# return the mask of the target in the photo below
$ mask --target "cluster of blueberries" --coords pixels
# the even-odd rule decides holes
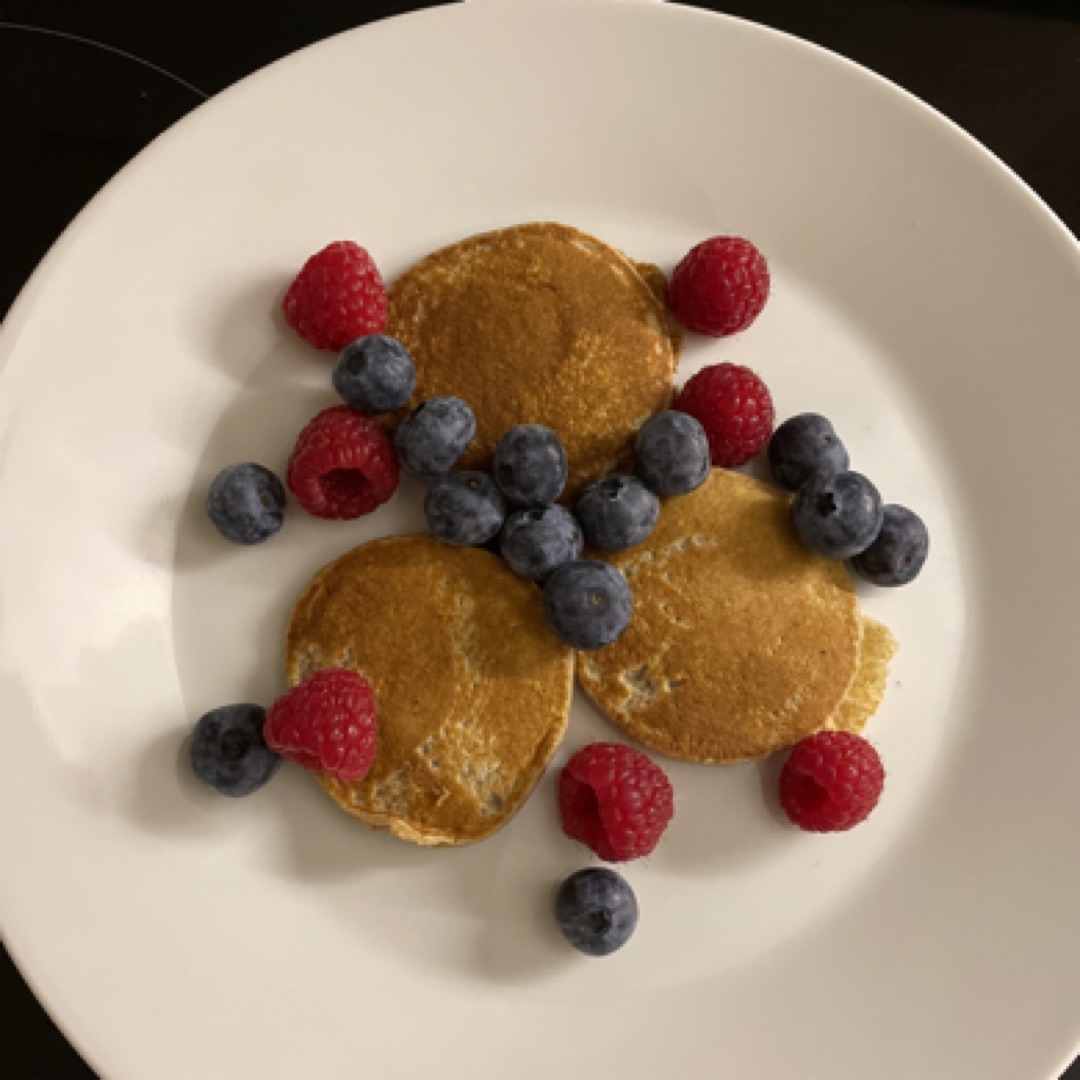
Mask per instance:
[[[494,545],[514,574],[542,585],[545,616],[561,640],[578,650],[595,650],[616,641],[629,624],[632,608],[631,592],[621,572],[603,561],[581,558],[585,545],[613,552],[625,550],[643,541],[654,529],[660,513],[660,497],[688,493],[706,480],[710,466],[708,443],[700,423],[685,414],[671,411],[655,415],[640,428],[635,445],[636,475],[612,474],[591,485],[578,497],[572,511],[556,503],[568,479],[568,458],[556,432],[539,424],[522,424],[505,433],[495,448],[491,473],[473,470],[450,472],[476,433],[476,421],[467,403],[452,396],[425,400],[402,422],[394,438],[400,459],[408,470],[430,481],[423,509],[432,534],[448,544],[474,546]]]
[[[711,467],[705,429],[689,415],[668,410],[652,417],[642,426],[635,443],[635,475],[614,473],[583,491],[571,512],[557,503],[568,479],[568,458],[556,432],[538,424],[523,424],[508,431],[497,444],[491,473],[469,470],[452,472],[477,432],[476,418],[466,401],[448,396],[427,398],[402,421],[395,434],[395,448],[402,466],[429,483],[423,509],[432,535],[451,545],[490,547],[499,552],[514,573],[543,586],[545,617],[562,640],[578,650],[598,649],[616,640],[629,624],[632,608],[631,592],[621,572],[601,561],[581,558],[585,545],[616,553],[642,542],[652,531],[660,514],[660,498],[689,492],[705,481]],[[405,405],[416,389],[415,365],[405,346],[389,335],[370,335],[351,342],[339,354],[332,376],[334,389],[346,404],[369,417],[393,412]],[[212,482],[206,505],[210,518],[227,538],[241,544],[261,543],[282,528],[286,492],[276,476],[259,464],[245,463],[224,469]]]
[[[637,433],[633,474],[611,474],[585,489],[570,511],[557,503],[568,478],[567,456],[556,432],[538,424],[524,424],[507,431],[496,447],[491,474],[474,470],[451,472],[476,434],[476,419],[467,403],[453,396],[425,399],[398,427],[394,441],[401,464],[430,483],[423,508],[431,532],[447,544],[495,548],[515,574],[543,586],[545,616],[561,639],[578,650],[599,649],[616,640],[630,623],[632,596],[623,575],[605,562],[580,558],[585,546],[616,553],[642,542],[657,524],[661,498],[690,492],[705,482],[711,466],[708,439],[698,420],[672,409],[652,416]],[[828,419],[810,412],[790,418],[775,430],[767,448],[772,477],[794,495],[791,521],[805,546],[826,556],[848,560],[855,571],[876,585],[903,585],[917,577],[928,555],[929,537],[921,518],[903,505],[884,505],[878,490],[865,476],[848,468],[849,456]],[[364,415],[375,416],[401,409],[416,390],[416,370],[408,349],[388,334],[359,337],[340,352],[333,373],[333,386],[344,402]],[[206,503],[210,519],[227,538],[243,545],[262,542],[281,528],[287,499],[279,478],[259,464],[245,463],[224,469],[212,483]]]
[[[878,586],[897,586],[909,583],[918,575],[928,555],[929,535],[923,520],[906,506],[884,503],[875,485],[862,474],[849,469],[849,455],[827,418],[808,412],[791,418],[775,429],[767,450],[772,476],[781,487],[796,494],[792,506],[792,522],[803,543],[812,550],[829,557],[850,560],[850,565],[862,576]]]

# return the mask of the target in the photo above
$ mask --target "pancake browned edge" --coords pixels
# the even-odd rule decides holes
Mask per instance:
[[[373,684],[380,728],[374,765],[365,780],[349,784],[320,774],[320,783],[341,807],[368,825],[421,845],[460,845],[480,840],[499,830],[523,805],[565,733],[573,685],[574,656],[545,625],[539,590],[513,575],[498,558],[482,550],[448,547],[426,535],[380,539],[353,550],[318,573],[295,607],[287,635],[286,677],[294,685],[322,667],[346,667],[360,672]]]
[[[896,640],[886,626],[864,614],[862,618],[863,633],[860,648],[858,668],[852,684],[839,707],[824,726],[828,730],[841,730],[860,735],[870,718],[876,713],[883,700],[886,687],[889,665],[898,648]]]
[[[671,311],[667,303],[669,287],[668,279],[660,267],[652,263],[634,262],[633,266],[652,291],[663,308],[665,329],[672,345],[677,364],[683,341],[683,328]]]
[[[895,644],[885,628],[873,622],[867,664],[859,665],[865,623],[844,565],[809,552],[798,540],[789,521],[790,497],[783,491],[744,475],[717,469],[697,492],[666,501],[656,530],[642,545],[609,559],[625,574],[634,592],[634,614],[628,631],[607,649],[579,656],[579,677],[587,693],[609,718],[643,744],[672,757],[703,763],[732,763],[764,757],[826,727],[859,730],[882,697],[886,665]],[[854,689],[846,713],[840,709]]]
[[[569,458],[568,498],[613,469],[626,457],[637,429],[652,414],[669,406],[678,354],[679,334],[665,307],[663,275],[654,267],[638,267],[621,253],[582,231],[551,222],[521,225],[473,237],[433,253],[396,280],[389,291],[388,332],[404,342],[417,364],[417,384],[407,409],[432,396],[453,395],[467,401],[477,417],[477,434],[459,467],[487,468],[499,437],[518,423],[539,423],[552,428],[562,440]]]

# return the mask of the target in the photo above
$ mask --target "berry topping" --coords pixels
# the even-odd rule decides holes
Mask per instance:
[[[421,477],[430,477],[448,473],[464,453],[475,434],[477,425],[473,412],[465,402],[455,397],[434,397],[424,401],[403,420],[395,435],[395,445],[402,462],[409,471]]]
[[[281,481],[273,472],[256,463],[242,463],[230,466],[219,472],[210,485],[206,502],[206,511],[211,521],[224,537],[235,544],[252,545],[262,543],[277,533],[283,524],[286,507],[286,493]]]
[[[606,477],[587,488],[578,499],[574,511],[588,543],[612,552],[622,551],[641,543],[653,530],[659,517],[660,501],[637,477],[616,474]]]
[[[710,451],[705,431],[697,420],[685,413],[670,410],[655,414],[641,426],[635,441],[635,471],[649,489],[659,496],[664,497],[686,494],[703,484],[708,477],[710,469]]]
[[[446,543],[461,546],[477,546],[485,543],[498,533],[506,516],[505,502],[491,476],[478,471],[463,471],[436,477],[432,481],[424,502],[424,510],[428,525],[434,536]]]
[[[322,669],[281,696],[271,707],[266,718],[265,735],[267,744],[281,755],[307,769],[324,772],[346,782],[359,781],[367,775],[375,755],[377,734],[376,705],[371,685],[360,675],[348,669]]]
[[[567,836],[584,844],[602,859],[611,862],[624,862],[652,853],[674,814],[673,790],[663,770],[639,750],[619,743],[593,743],[574,754],[563,769],[559,781],[559,804],[563,830]]]
[[[605,563],[591,560],[578,560],[563,564],[551,574],[544,587],[543,606],[548,623],[563,642],[577,650],[595,650],[610,644],[619,638],[628,626],[632,615],[632,595],[625,578],[618,570]]]
[[[616,872],[607,868],[596,867],[579,870],[566,879],[558,889],[555,902],[555,915],[558,926],[569,943],[576,949],[589,956],[600,957],[609,955],[623,946],[633,934],[638,920],[638,905],[630,885]]]
[[[347,405],[324,409],[301,432],[288,464],[288,486],[308,513],[316,517],[330,519],[354,519],[374,511],[393,495],[399,483],[399,469],[391,442],[372,419],[361,415]]]
[[[863,821],[878,803],[884,783],[885,775],[881,760],[872,745],[859,736],[847,732],[827,731],[810,736],[796,745],[782,769],[779,784],[780,802],[792,823],[807,831],[818,832],[846,831]]]
[[[929,547],[929,534],[924,522],[916,513],[901,505],[892,504],[884,506],[882,526],[877,538],[868,548],[852,559],[852,565],[859,574],[875,585],[884,586],[899,586],[909,583],[917,577],[927,558]]]
[[[220,793],[232,797],[247,796],[262,787],[280,767],[282,759],[268,747],[264,737],[265,709],[253,704],[236,704],[217,708],[203,715],[194,728],[190,748],[191,763],[195,776]]]
[[[883,513],[880,495],[872,483],[861,474],[851,470],[828,476],[815,476],[800,488],[792,504],[791,518],[802,542],[810,549],[828,557],[846,559],[858,554],[870,546],[878,536],[882,525]]]
[[[830,422],[824,417],[811,412],[789,418],[776,429],[768,445],[768,458],[773,478],[778,485],[794,493],[814,476],[827,476],[847,470],[849,463],[848,454]]]
[[[407,349],[395,338],[380,334],[359,338],[345,346],[339,355],[332,378],[334,388],[345,403],[366,415],[373,416],[389,413],[405,405],[415,388],[416,378],[414,363]]]
[[[766,260],[751,242],[737,237],[714,237],[695,246],[675,268],[670,280],[669,304],[673,312],[688,329],[717,338],[745,330],[761,312],[769,295],[770,277]]]
[[[287,291],[282,306],[286,321],[300,336],[318,349],[339,351],[356,338],[384,332],[387,320],[387,305],[385,288],[377,267],[368,252],[351,241],[339,241],[329,245],[308,260]]]
[[[522,508],[539,508],[554,503],[564,488],[569,473],[566,453],[556,433],[550,429],[536,424],[524,424],[510,429],[500,440],[495,449],[493,467],[495,480],[511,505]]]
[[[500,539],[500,553],[512,571],[519,576],[534,581],[542,582],[558,567],[579,557],[583,547],[582,531],[573,515],[561,506],[553,505],[540,509],[515,511],[507,517]]]
[[[691,415],[701,423],[708,440],[712,464],[721,467],[733,467],[747,462],[766,446],[773,429],[774,411],[770,394],[764,382],[749,368],[729,363],[721,363],[704,368],[689,380],[673,403],[672,408]]]

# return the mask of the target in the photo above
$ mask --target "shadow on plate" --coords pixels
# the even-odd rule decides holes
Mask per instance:
[[[157,835],[177,837],[214,837],[233,831],[240,822],[230,810],[234,800],[219,795],[198,781],[192,770],[190,760],[191,733],[189,728],[171,727],[154,735],[138,752],[133,764],[130,806],[131,815],[139,826]]]
[[[340,810],[312,779],[292,769],[273,804],[278,827],[273,856],[275,870],[287,879],[312,886],[354,883],[359,887],[320,891],[319,901],[344,905],[349,919],[373,920],[379,928],[379,945],[406,953],[411,960],[500,982],[530,983],[558,970],[566,956],[566,946],[555,928],[551,912],[550,880],[545,879],[543,866],[528,858],[528,852],[552,848],[528,836],[544,823],[519,817],[484,843],[457,848],[422,848],[369,828]],[[456,928],[446,933],[441,928],[447,923]]]
[[[779,793],[779,780],[782,769],[787,757],[787,753],[777,753],[761,762],[757,767],[762,795],[762,803],[773,821],[783,827],[786,831],[791,832],[793,827],[780,802]]]

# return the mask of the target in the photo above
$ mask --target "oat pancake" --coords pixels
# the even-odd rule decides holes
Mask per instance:
[[[810,552],[800,544],[788,520],[790,497],[779,489],[740,474],[717,469],[697,492],[665,501],[656,531],[641,545],[609,560],[626,574],[634,593],[634,615],[628,631],[615,643],[602,651],[578,656],[579,677],[587,693],[610,719],[647,746],[676,758],[707,763],[730,763],[763,757],[827,726],[855,681],[863,629],[857,600],[843,565]],[[867,688],[875,685],[875,672],[867,672]]]
[[[363,781],[348,784],[322,775],[319,781],[341,807],[367,824],[421,845],[459,845],[483,839],[503,826],[525,801],[564,735],[572,691],[574,654],[557,640],[544,621],[539,590],[513,575],[497,557],[481,550],[446,546],[426,535],[379,539],[356,549],[319,571],[295,607],[288,632],[286,663],[290,685],[323,667],[344,666],[362,673],[373,685],[378,708],[379,736],[373,769]]]
[[[864,615],[862,619],[863,632],[857,669],[851,686],[838,708],[825,725],[827,729],[847,731],[856,734],[861,734],[870,718],[876,713],[884,698],[889,663],[897,650],[897,642],[886,626]]]
[[[460,467],[487,468],[498,439],[512,426],[525,422],[547,425],[559,434],[569,455],[568,497],[615,467],[628,452],[636,429],[648,416],[670,404],[679,337],[663,303],[663,275],[655,268],[643,268],[649,280],[621,253],[583,232],[557,224],[527,224],[473,237],[432,254],[397,279],[389,290],[389,332],[407,345],[417,365],[417,385],[408,409],[430,396],[455,395],[467,401],[477,416],[478,432]]]
[[[669,284],[666,276],[659,266],[650,263],[634,262],[633,267],[648,286],[664,309],[664,322],[665,330],[671,342],[676,363],[682,348],[683,338],[683,328],[667,306]]]

